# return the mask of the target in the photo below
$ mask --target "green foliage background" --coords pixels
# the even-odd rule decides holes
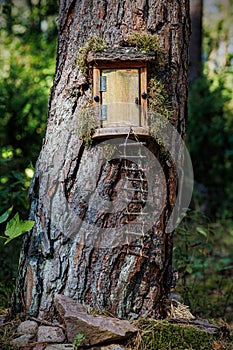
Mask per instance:
[[[183,296],[185,304],[190,306],[193,313],[201,317],[216,318],[222,318],[233,324],[233,206],[233,184],[232,180],[233,168],[233,53],[232,45],[233,29],[233,1],[204,0],[203,30],[203,51],[202,72],[201,77],[189,86],[189,99],[188,103],[189,111],[187,129],[187,145],[192,159],[195,183],[191,209],[176,231],[174,238],[174,264],[179,274],[179,279],[176,291]]]
[[[227,85],[227,78],[231,77],[233,85],[233,67],[230,72],[223,71],[213,74],[206,69],[201,77],[191,86],[189,96],[189,118],[187,132],[188,130],[188,145],[192,159],[195,178],[197,184],[194,199],[196,208],[204,208],[206,213],[214,219],[223,217],[232,220],[233,187],[232,182],[233,160],[233,121],[232,98],[232,90]]]
[[[0,215],[13,205],[12,218],[17,211],[22,219],[27,219],[29,214],[29,206],[28,189],[33,173],[34,166],[40,150],[46,126],[49,92],[52,85],[55,68],[56,45],[57,41],[56,19],[58,12],[58,4],[50,0],[20,2],[5,0],[0,3],[1,18],[0,25],[0,121]],[[4,247],[5,240],[0,239],[0,308],[8,305],[14,287],[20,248],[22,242],[20,238]],[[6,224],[0,224],[0,233],[4,231]]]
[[[226,60],[222,63],[217,54],[224,33],[229,32],[232,21],[232,12],[228,11],[228,21],[223,21],[221,15],[214,21],[208,19],[204,21],[203,54],[203,74],[189,89],[189,115],[187,135],[187,145],[191,153],[196,183],[191,210],[176,231],[174,238],[174,266],[178,271],[180,277],[176,291],[182,295],[186,304],[190,306],[192,312],[202,317],[224,318],[229,322],[233,322],[233,288],[231,283],[233,275],[233,216],[232,212],[233,188],[232,178],[233,168],[233,101],[232,93],[233,79],[233,60],[232,53],[228,53]],[[0,48],[1,52],[0,67],[0,215],[13,205],[12,217],[17,211],[24,220],[28,218],[29,208],[28,189],[36,160],[40,150],[46,126],[49,92],[52,85],[55,67],[56,44],[57,40],[56,21],[59,6],[53,0],[40,0],[16,2],[6,0],[0,2],[1,17],[0,26]],[[17,271],[18,257],[22,239],[16,240],[4,247],[4,240],[0,240],[0,308],[7,307],[11,296]],[[213,69],[213,53],[215,53],[215,64]],[[5,228],[3,223],[0,229],[2,233]]]

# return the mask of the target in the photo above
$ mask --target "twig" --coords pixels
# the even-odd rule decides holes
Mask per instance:
[[[50,322],[45,320],[41,320],[37,318],[33,317],[29,317],[29,319],[40,323],[46,325],[55,327],[55,326],[63,329],[64,331],[65,329],[65,327],[63,325],[55,323]]]

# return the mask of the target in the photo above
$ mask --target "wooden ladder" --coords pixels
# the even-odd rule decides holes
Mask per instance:
[[[125,182],[122,189],[125,193],[126,200],[127,204],[126,209],[126,215],[127,219],[125,223],[126,225],[126,244],[127,248],[126,252],[133,255],[138,255],[147,258],[149,257],[143,254],[143,250],[146,248],[144,244],[147,231],[148,231],[146,217],[149,213],[144,210],[148,195],[148,183],[145,174],[147,157],[143,154],[142,149],[146,143],[140,142],[136,137],[136,142],[129,142],[129,137],[127,137],[124,143],[119,145],[121,153],[119,156],[122,158],[122,171],[125,172]],[[140,244],[132,242],[132,238],[141,240]],[[132,251],[130,247],[137,249]]]

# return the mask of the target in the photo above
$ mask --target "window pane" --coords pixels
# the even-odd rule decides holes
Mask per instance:
[[[138,103],[139,99],[139,69],[102,69],[102,76],[106,78],[106,91],[102,92],[102,104],[106,106],[106,117],[107,119],[103,121],[103,127],[126,126],[140,126],[140,107]]]

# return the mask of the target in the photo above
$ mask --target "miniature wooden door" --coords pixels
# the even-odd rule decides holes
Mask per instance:
[[[100,89],[102,93],[101,119],[102,123],[102,127],[136,126],[141,126],[140,115],[140,107],[139,103],[140,89],[139,69],[131,68],[127,69],[102,69],[100,79]]]

